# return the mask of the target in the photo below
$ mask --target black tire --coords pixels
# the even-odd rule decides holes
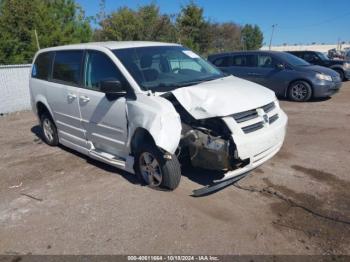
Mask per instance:
[[[309,100],[312,96],[312,88],[308,82],[299,80],[301,81],[296,81],[291,84],[288,90],[288,98],[293,101],[300,102],[305,102]]]
[[[45,112],[40,116],[40,122],[42,130],[43,138],[43,139],[48,145],[53,146],[57,146],[59,142],[57,129],[55,124],[52,118],[49,113]],[[48,129],[46,128],[50,128],[50,132]]]
[[[340,76],[341,81],[345,81],[346,80],[345,75],[343,71],[339,69],[334,69],[334,71],[336,71]]]
[[[171,155],[171,159],[165,159],[163,153],[154,145],[147,143],[141,145],[138,149],[135,155],[135,169],[136,173],[140,180],[149,186],[155,188],[161,188],[169,190],[173,190],[177,188],[180,182],[181,178],[181,170],[179,162],[176,155]],[[153,171],[157,170],[161,176],[161,181],[157,180],[155,181],[154,177],[148,174],[144,174],[148,172],[146,171],[142,172],[141,162],[143,164],[143,168],[145,168],[146,163],[143,162],[146,154],[149,154],[154,157],[158,163],[159,168],[155,168]]]

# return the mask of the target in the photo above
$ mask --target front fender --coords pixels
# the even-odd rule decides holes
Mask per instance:
[[[128,122],[128,147],[130,148],[131,139],[138,128],[143,128],[149,132],[158,147],[172,154],[174,154],[179,144],[181,136],[181,122],[180,117],[171,103],[164,98],[153,96],[148,96],[144,94],[137,94],[137,99],[128,101],[126,103],[126,110]]]

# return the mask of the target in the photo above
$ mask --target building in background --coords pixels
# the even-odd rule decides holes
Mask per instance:
[[[338,51],[343,51],[347,49],[350,49],[350,44],[312,44],[308,45],[287,45],[271,46],[271,50],[276,51],[301,51],[305,50],[312,51],[318,51],[324,53],[328,53],[329,50],[334,49]],[[269,50],[269,46],[264,46],[260,49],[263,50]]]

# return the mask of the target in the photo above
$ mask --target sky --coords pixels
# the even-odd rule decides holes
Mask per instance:
[[[265,44],[269,44],[273,24],[276,24],[272,45],[280,45],[284,43],[291,44],[305,44],[314,42],[318,43],[335,44],[338,40],[343,41],[350,42],[350,0],[285,0],[194,0],[195,3],[203,8],[205,18],[215,22],[234,22],[242,25],[247,24],[256,24],[260,27],[264,34],[264,40]],[[178,13],[181,7],[189,3],[190,0],[113,0],[106,0],[106,10],[107,14],[118,9],[125,6],[135,9],[140,6],[151,3],[157,4],[160,8],[160,12],[164,14],[174,14]],[[83,8],[88,16],[92,16],[99,12],[99,0],[76,0]]]

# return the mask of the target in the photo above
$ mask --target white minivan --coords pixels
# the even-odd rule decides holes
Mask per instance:
[[[243,174],[259,166],[277,153],[283,144],[287,122],[287,117],[280,107],[274,92],[260,85],[232,76],[227,76],[189,49],[177,44],[150,42],[101,42],[54,47],[40,50],[34,58],[30,80],[30,90],[32,107],[39,120],[43,130],[43,137],[46,143],[52,146],[61,144],[108,164],[138,175],[143,182],[153,187],[160,187],[172,190],[178,186],[181,176],[180,163],[190,162],[192,166],[215,170],[227,171],[217,182],[224,181]]]

